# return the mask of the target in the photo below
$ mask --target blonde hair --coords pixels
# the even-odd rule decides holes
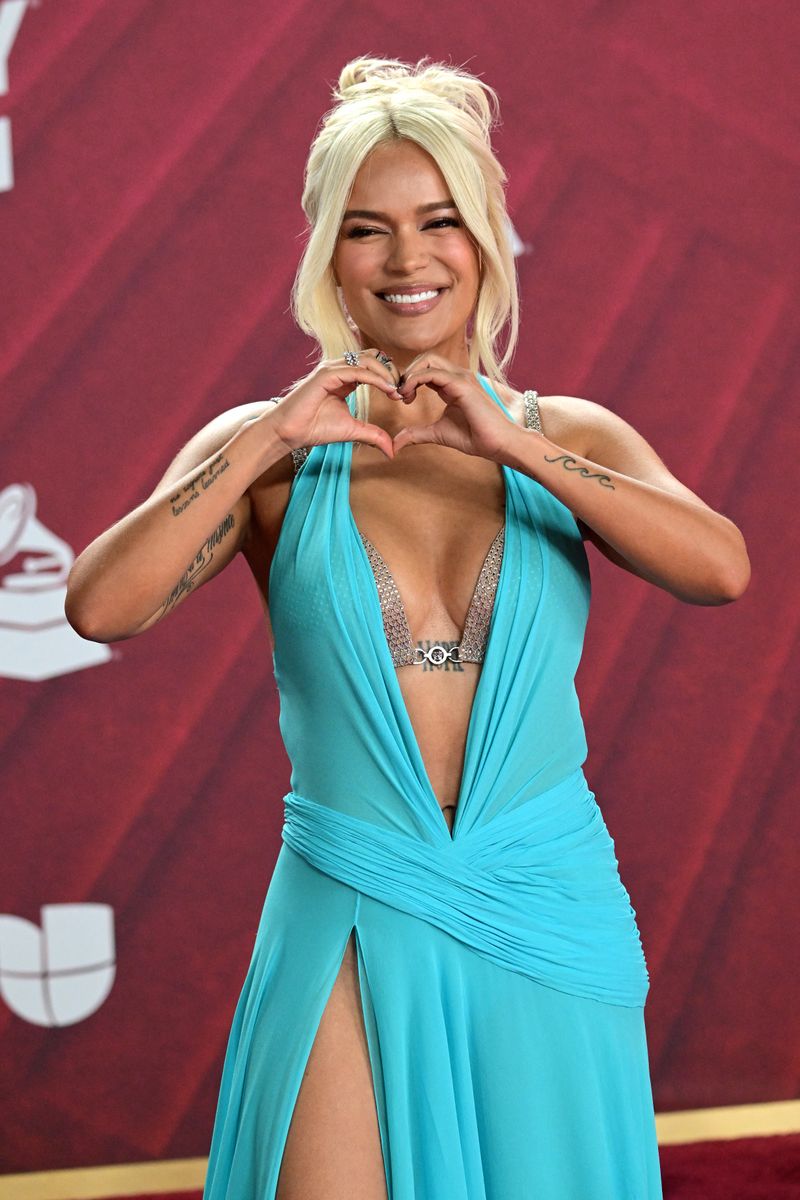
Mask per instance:
[[[518,336],[519,306],[516,268],[505,200],[506,173],[491,149],[490,132],[500,122],[497,92],[467,71],[423,57],[415,65],[367,56],[354,59],[344,67],[332,95],[336,104],[324,115],[306,162],[302,206],[310,226],[291,295],[292,315],[301,329],[318,341],[322,358],[339,358],[346,349],[359,350],[356,334],[348,322],[338,294],[332,262],[345,208],[360,164],[378,144],[400,139],[412,140],[432,156],[450,188],[463,222],[479,249],[482,269],[469,352],[470,369],[506,383],[504,369],[514,353]],[[356,391],[356,418],[368,421],[368,387],[360,384]],[[498,359],[498,341],[506,324],[510,328],[505,350]]]

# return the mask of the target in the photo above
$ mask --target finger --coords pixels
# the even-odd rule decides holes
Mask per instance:
[[[456,379],[452,371],[439,368],[425,367],[417,370],[412,373],[406,373],[404,380],[399,386],[398,390],[403,399],[413,396],[415,390],[424,384],[428,384],[438,391],[444,389],[448,384],[452,386]]]
[[[400,396],[393,382],[378,372],[365,365],[356,367],[338,363],[329,367],[331,374],[331,383],[340,385],[334,391],[346,387],[352,392],[352,383],[372,384],[379,387],[391,396],[396,398]]]
[[[407,427],[401,430],[393,439],[393,447],[395,455],[408,445],[419,444],[424,444],[436,440],[431,435],[432,426],[421,426]]]
[[[366,423],[359,422],[357,434],[354,439],[365,444],[369,444],[382,451],[390,461],[394,457],[395,451],[393,440],[385,430],[377,426]]]
[[[376,360],[387,372],[394,384],[398,383],[401,376],[399,369],[389,354],[378,348],[374,348]]]
[[[368,349],[359,351],[360,365],[379,371],[382,377],[388,376],[393,386],[399,382],[400,372],[388,355],[378,348],[373,347]]]

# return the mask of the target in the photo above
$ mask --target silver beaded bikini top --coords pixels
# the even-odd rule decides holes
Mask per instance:
[[[455,662],[483,662],[503,555],[505,522],[493,540],[485,558],[469,605],[461,642],[448,644],[431,643],[426,651],[413,645],[403,603],[397,586],[385,562],[373,544],[359,531],[360,536],[376,580],[385,633],[393,664],[397,667],[428,662],[439,666],[448,659]],[[526,428],[542,431],[536,390],[529,390],[524,393]],[[309,447],[302,447],[291,451],[296,474],[307,457]]]

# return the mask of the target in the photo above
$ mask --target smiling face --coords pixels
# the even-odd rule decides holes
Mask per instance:
[[[415,143],[404,139],[380,144],[364,160],[356,176],[337,241],[332,265],[349,313],[359,330],[363,347],[378,347],[390,355],[401,372],[421,351],[433,351],[464,367],[469,365],[466,325],[478,299],[479,261],[476,246],[460,218],[442,174],[433,158]],[[426,295],[433,290],[437,295],[423,300],[410,300],[410,295]]]

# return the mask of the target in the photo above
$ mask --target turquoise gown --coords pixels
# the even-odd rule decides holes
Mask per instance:
[[[235,1011],[222,1074],[203,1200],[274,1200],[290,1120],[313,1040],[353,930],[389,1200],[662,1200],[644,1013],[649,978],[638,928],[603,816],[582,770],[588,750],[574,677],[580,660],[590,600],[590,570],[573,514],[540,483],[505,465],[505,543],[487,646],[469,723],[463,773],[452,835],[430,784],[386,641],[376,583],[348,501],[352,442],[313,446],[295,477],[268,581],[282,737],[292,766],[280,853],[268,888],[251,961]],[[489,395],[512,417],[485,377],[477,376]]]

